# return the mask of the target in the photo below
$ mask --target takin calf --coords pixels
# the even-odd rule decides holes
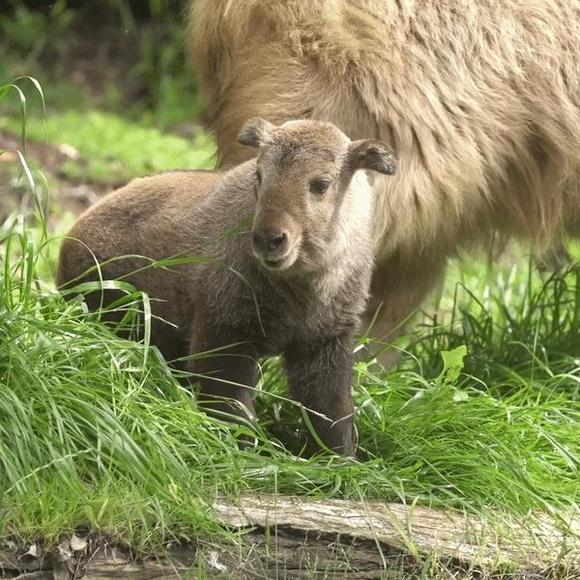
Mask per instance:
[[[150,296],[153,316],[151,340],[168,360],[213,350],[211,356],[189,360],[188,369],[200,378],[200,400],[216,411],[254,419],[252,388],[257,378],[257,361],[263,356],[282,355],[292,396],[306,407],[319,437],[333,451],[352,455],[355,445],[351,385],[354,338],[365,310],[373,264],[372,221],[375,197],[362,168],[392,175],[395,171],[395,157],[383,143],[373,140],[352,141],[331,123],[292,120],[278,127],[260,119],[248,122],[238,135],[241,143],[259,148],[259,156],[225,173],[182,171],[138,179],[103,199],[81,216],[62,245],[58,284],[98,278],[97,274],[86,274],[99,261],[104,279],[122,278]],[[204,258],[169,268],[150,267],[152,262],[176,256]],[[86,296],[90,308],[95,309],[103,297],[99,291]]]

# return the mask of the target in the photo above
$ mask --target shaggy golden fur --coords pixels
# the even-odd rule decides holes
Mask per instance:
[[[418,306],[443,272],[446,260],[457,248],[515,237],[531,240],[539,249],[558,242],[566,233],[577,233],[580,204],[580,0],[566,0],[193,0],[190,10],[191,49],[208,106],[208,119],[217,136],[220,164],[230,165],[250,155],[236,143],[236,133],[247,118],[259,114],[277,123],[292,118],[312,118],[334,122],[353,139],[371,135],[392,145],[401,163],[397,177],[374,177],[374,186],[380,190],[375,228],[378,268],[373,284],[374,309],[384,301],[382,320],[377,333],[381,335]]]

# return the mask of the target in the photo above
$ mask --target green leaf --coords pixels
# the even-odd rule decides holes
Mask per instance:
[[[451,384],[455,383],[464,367],[464,359],[467,354],[467,348],[464,344],[452,350],[440,352],[443,362],[443,370],[437,379],[447,384]]]

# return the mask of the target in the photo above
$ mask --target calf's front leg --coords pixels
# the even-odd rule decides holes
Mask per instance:
[[[285,366],[288,377],[290,390],[293,398],[304,405],[319,438],[327,447],[339,454],[354,455],[356,445],[354,427],[354,407],[351,393],[354,337],[350,336],[340,336],[331,338],[317,344],[308,345],[296,344],[291,345],[284,354]],[[318,447],[313,441],[311,445],[313,451]]]
[[[254,388],[257,380],[257,363],[255,353],[247,344],[238,344],[232,347],[227,346],[236,344],[237,340],[228,333],[210,332],[204,329],[198,329],[195,333],[190,345],[191,353],[204,353],[189,363],[188,368],[194,375],[193,380],[200,383],[199,404],[209,412],[232,419],[239,418],[254,421],[256,417],[253,399]]]

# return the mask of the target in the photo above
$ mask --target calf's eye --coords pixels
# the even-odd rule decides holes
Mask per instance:
[[[328,189],[330,185],[330,180],[317,178],[310,181],[309,185],[311,193],[317,195],[321,195],[325,193]]]

